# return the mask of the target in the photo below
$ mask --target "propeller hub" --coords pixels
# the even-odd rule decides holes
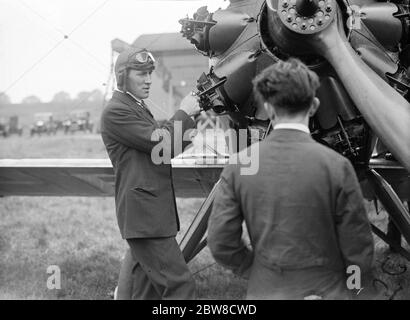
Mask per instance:
[[[334,18],[337,10],[337,5],[336,0],[271,0],[268,7],[268,11],[271,10],[272,14],[277,16],[287,28],[298,34],[312,34],[320,32],[328,26]]]
[[[268,35],[262,38],[265,44],[269,47],[276,48],[274,55],[293,56],[304,57],[305,61],[309,61],[308,64],[317,64],[322,60],[320,51],[318,52],[316,44],[316,35],[327,29],[335,18],[338,11],[338,7],[337,0],[266,0],[266,26],[264,18],[261,21],[261,29],[266,28],[269,30]]]
[[[304,17],[310,17],[314,15],[319,9],[319,0],[297,0],[296,3],[296,10],[298,14]]]

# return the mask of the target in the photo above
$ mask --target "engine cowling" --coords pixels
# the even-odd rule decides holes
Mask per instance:
[[[266,120],[266,116],[252,96],[252,79],[262,69],[280,59],[286,59],[291,56],[298,57],[321,77],[321,86],[317,93],[322,106],[310,125],[314,136],[317,140],[330,146],[350,159],[356,165],[367,165],[377,135],[410,172],[410,108],[408,104],[410,84],[408,69],[410,65],[409,28],[409,15],[407,3],[398,3],[352,0],[347,7],[342,1],[329,0],[250,0],[246,1],[232,1],[226,9],[206,14],[203,9],[192,19],[185,20],[182,31],[188,39],[203,39],[194,43],[199,50],[211,58],[212,71],[202,77],[214,78],[214,82],[224,79],[212,93],[214,99],[201,99],[204,109],[212,108],[219,113],[227,113],[237,122],[251,127],[257,120]]]

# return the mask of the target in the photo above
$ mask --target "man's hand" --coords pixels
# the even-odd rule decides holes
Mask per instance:
[[[200,109],[198,100],[199,98],[198,96],[194,95],[192,93],[183,98],[185,99],[181,100],[180,109],[184,111],[190,116],[194,116],[200,113],[201,110]]]

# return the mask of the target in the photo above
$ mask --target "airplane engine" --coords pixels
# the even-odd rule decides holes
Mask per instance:
[[[410,244],[410,213],[403,205],[402,200],[410,201],[409,189],[401,193],[401,200],[392,186],[369,165],[376,143],[383,145],[404,168],[404,174],[397,188],[409,184],[410,158],[410,0],[375,1],[369,0],[231,0],[228,7],[210,14],[205,7],[199,8],[193,19],[187,18],[179,20],[182,26],[181,33],[204,55],[210,58],[210,71],[201,75],[197,83],[201,107],[205,110],[211,109],[219,115],[228,114],[235,129],[245,128],[262,130],[261,138],[265,137],[270,128],[270,121],[264,111],[254,99],[252,92],[252,80],[258,72],[270,65],[290,57],[296,57],[300,59],[319,75],[321,82],[317,95],[321,102],[320,108],[309,124],[312,135],[317,141],[330,147],[349,159],[354,166],[360,180],[370,185],[373,191],[372,197],[377,198],[387,210],[394,225]],[[410,253],[398,246],[392,239],[398,236],[391,234],[386,235],[373,225],[372,230],[392,247],[399,248],[410,261]],[[189,241],[185,239],[183,248],[190,248]],[[201,240],[203,233],[199,232],[196,238]],[[388,165],[397,168],[396,162]]]
[[[318,91],[321,107],[311,123],[312,136],[350,159],[357,168],[367,165],[378,136],[406,169],[410,172],[410,112],[409,97],[410,80],[409,76],[410,58],[409,31],[410,19],[408,0],[392,2],[378,2],[370,0],[267,0],[232,1],[227,8],[210,14],[205,7],[199,8],[193,19],[181,19],[183,36],[190,40],[201,53],[209,57],[211,66],[210,72],[201,76],[198,82],[198,91],[206,93],[201,96],[201,105],[205,110],[212,109],[219,114],[228,114],[237,126],[251,128],[262,121],[267,130],[269,121],[252,94],[252,79],[261,70],[281,59],[297,56],[321,77],[321,86]]]

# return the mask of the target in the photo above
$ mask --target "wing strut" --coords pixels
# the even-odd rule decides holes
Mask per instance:
[[[180,243],[181,250],[185,259],[187,263],[195,257],[206,245],[206,238],[204,238],[207,229],[208,221],[212,208],[212,206],[220,180],[218,180],[201,206],[193,220],[191,224]]]
[[[383,205],[389,215],[389,217],[399,231],[404,237],[409,244],[410,242],[410,213],[405,207],[403,203],[394,190],[382,176],[372,169],[367,172],[368,180],[376,195]],[[390,231],[387,235],[372,225],[372,229],[374,233],[387,243],[395,250],[401,254],[410,261],[410,253],[401,247],[395,236]],[[404,250],[406,254],[402,254]]]
[[[405,249],[393,239],[387,234],[387,235],[381,230],[377,227],[375,225],[371,224],[371,228],[374,234],[375,234],[390,246],[393,250],[401,255],[409,261],[410,261],[410,252]]]

